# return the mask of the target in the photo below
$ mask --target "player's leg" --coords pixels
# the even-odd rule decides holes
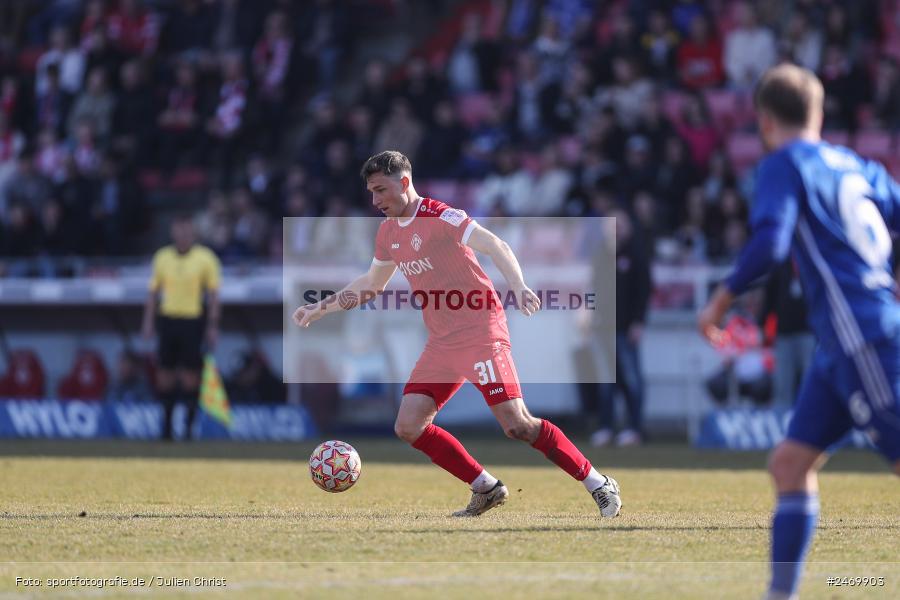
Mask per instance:
[[[801,388],[785,441],[774,450],[769,460],[769,470],[778,496],[772,522],[771,551],[772,577],[769,588],[769,598],[794,598],[800,581],[807,551],[815,532],[819,511],[817,473],[825,460],[825,449],[838,440],[849,431],[852,423],[830,378],[833,374],[834,364],[818,352]]]
[[[594,469],[589,461],[557,426],[545,419],[539,419],[531,415],[520,396],[489,406],[507,436],[527,443],[544,454],[548,459],[571,476],[582,483],[598,504],[602,515],[610,517],[617,516],[621,507],[617,481],[601,474]]]
[[[202,368],[203,364],[203,343],[204,325],[201,319],[183,320],[180,326],[179,338],[180,344],[179,362],[182,367],[179,372],[179,379],[185,405],[187,411],[185,425],[185,439],[191,439],[193,435],[193,426],[199,402],[199,394]]]
[[[178,351],[177,342],[171,330],[170,320],[165,318],[159,318],[158,323],[157,357],[158,367],[156,374],[156,386],[163,409],[163,418],[161,436],[162,440],[172,440],[172,415],[177,399],[177,374],[176,370],[178,359]]]
[[[395,432],[398,437],[426,455],[435,464],[469,485],[473,491],[467,508],[455,512],[453,516],[466,517],[477,516],[504,503],[508,497],[508,490],[503,484],[484,469],[466,450],[459,440],[445,430],[432,423],[439,409],[460,386],[461,382],[453,384],[431,384],[429,393],[404,393],[395,423]],[[407,383],[407,390],[421,389],[422,382],[416,385]]]

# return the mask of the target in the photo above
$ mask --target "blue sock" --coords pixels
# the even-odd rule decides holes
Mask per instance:
[[[789,596],[796,593],[807,551],[815,531],[819,510],[818,494],[803,492],[793,492],[779,495],[772,526],[772,578],[769,590],[783,593]]]

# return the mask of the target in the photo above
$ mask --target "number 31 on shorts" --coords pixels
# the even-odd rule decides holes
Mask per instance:
[[[478,382],[481,386],[490,382],[492,383],[497,382],[491,358],[486,361],[481,361],[474,364],[474,369],[478,375]]]

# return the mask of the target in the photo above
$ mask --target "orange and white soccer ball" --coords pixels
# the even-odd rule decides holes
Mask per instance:
[[[314,451],[310,457],[309,462],[310,475],[314,483],[323,490],[334,493],[346,491],[355,484],[361,474],[361,461],[358,453],[352,446],[342,441],[331,440],[322,443]]]

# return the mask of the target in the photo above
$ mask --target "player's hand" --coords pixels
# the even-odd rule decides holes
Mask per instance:
[[[292,320],[298,327],[307,328],[310,324],[323,316],[323,310],[320,303],[312,303],[300,307],[293,313]]]
[[[723,346],[727,341],[727,333],[719,326],[731,305],[733,296],[729,290],[723,286],[719,286],[714,293],[706,307],[699,313],[697,324],[700,334],[710,342],[714,347],[719,348]]]
[[[519,309],[525,316],[530,316],[540,310],[541,306],[540,298],[529,288],[527,286],[523,286],[516,291],[516,298],[520,304]]]

